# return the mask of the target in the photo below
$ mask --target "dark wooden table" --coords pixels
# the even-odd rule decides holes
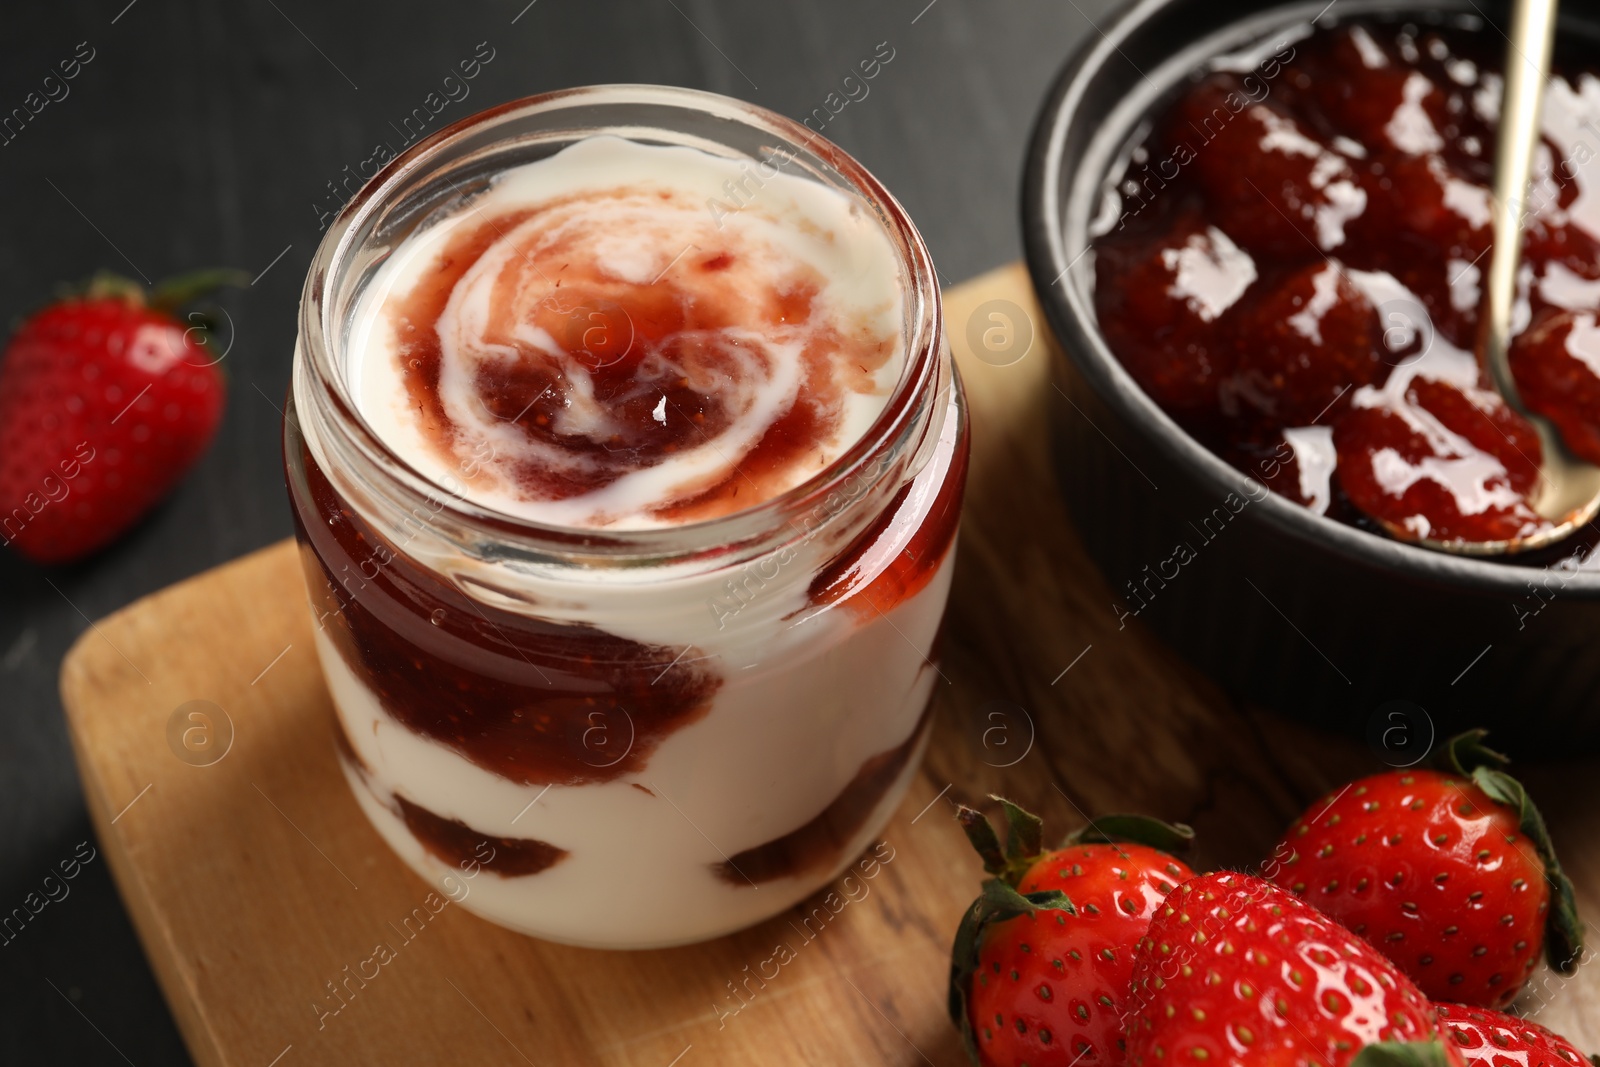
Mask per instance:
[[[54,285],[103,267],[150,280],[204,265],[235,265],[258,277],[250,289],[226,301],[237,333],[226,360],[232,394],[219,440],[174,497],[120,544],[86,564],[46,572],[0,552],[0,915],[9,914],[85,841],[93,842],[61,717],[55,679],[62,652],[93,620],[147,593],[288,534],[291,525],[280,470],[278,405],[288,383],[299,291],[335,186],[418,109],[447,98],[429,129],[507,99],[580,83],[661,82],[721,91],[799,118],[844,96],[842,80],[886,41],[894,59],[824,129],[887,183],[918,222],[948,283],[1020,255],[1016,205],[1021,159],[1034,108],[1063,59],[1105,16],[1109,0],[818,0],[787,4],[702,0],[505,0],[468,6],[406,0],[322,6],[301,0],[179,5],[166,0],[101,0],[8,9],[0,33],[0,118],[45,89],[58,98],[0,139],[0,311],[11,322],[48,298]],[[0,943],[0,1063],[144,1064],[188,1062],[105,867],[96,858],[14,938]],[[442,82],[460,60],[492,53],[462,100],[448,100]],[[62,84],[44,79],[77,56],[78,76]]]

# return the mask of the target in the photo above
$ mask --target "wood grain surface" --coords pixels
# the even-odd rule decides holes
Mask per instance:
[[[934,739],[923,771],[878,845],[879,865],[761,926],[700,946],[635,954],[574,949],[514,935],[447,904],[406,938],[396,931],[431,892],[390,853],[360,814],[335,764],[330,705],[317,668],[293,545],[284,542],[147,598],[91,628],[66,659],[61,682],[72,738],[98,837],[194,1058],[203,1065],[497,1063],[639,1065],[755,1064],[960,1064],[960,1046],[944,1015],[946,950],[961,910],[973,894],[980,868],[951,818],[952,803],[1002,791],[1041,812],[1059,834],[1100,813],[1136,809],[1192,823],[1201,835],[1197,864],[1247,867],[1270,850],[1283,826],[1316,796],[1345,779],[1383,768],[1361,740],[1323,734],[1231,702],[1134,623],[1120,630],[1109,590],[1082,552],[1051,481],[1047,452],[1048,338],[1021,267],[1012,265],[948,292],[949,328],[974,415],[974,461],[961,539]],[[1600,803],[1588,792],[1600,763],[1533,767],[1523,775],[1544,808],[1586,911],[1600,915]],[[1536,982],[1538,1018],[1589,1048],[1600,1048],[1600,968],[1585,967],[1575,979]],[[169,745],[169,724],[179,707],[199,699],[219,706],[233,730],[225,756],[204,767],[179,759]],[[991,326],[1033,336],[1025,356],[1004,366],[971,350]],[[387,963],[368,963],[380,941],[394,947]]]

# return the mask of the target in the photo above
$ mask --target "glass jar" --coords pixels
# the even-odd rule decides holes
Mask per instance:
[[[833,879],[881,830],[913,777],[929,732],[929,704],[940,677],[935,644],[948,591],[968,445],[963,403],[943,330],[937,280],[925,246],[900,206],[858,163],[799,124],[716,94],[662,87],[603,86],[560,92],[503,105],[445,129],[392,161],[336,216],[317,253],[304,290],[285,444],[286,469],[321,660],[336,709],[341,762],[362,811],[409,867],[482,917],[540,937],[598,947],[649,948],[710,938],[777,914]],[[721,518],[651,529],[560,528],[509,517],[472,503],[453,478],[428,480],[377,437],[352,400],[347,347],[355,305],[376,270],[409,234],[513,166],[542,158],[596,132],[686,147],[745,162],[759,176],[775,167],[844,192],[882,225],[901,275],[905,368],[875,424],[838,459],[796,488]]]

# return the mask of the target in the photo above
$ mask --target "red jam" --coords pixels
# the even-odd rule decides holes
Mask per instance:
[[[836,798],[817,816],[788,834],[731,856],[714,867],[717,876],[731,885],[757,885],[833,865],[881,803],[930,729],[932,706],[930,702],[917,727],[903,744],[869,758]]]
[[[954,543],[958,529],[970,447],[965,420],[952,417],[944,423],[938,448],[921,475],[903,487],[889,503],[880,517],[812,580],[808,592],[808,604],[814,609],[843,601],[870,620],[923,590]]]
[[[1490,198],[1503,38],[1459,19],[1447,25],[1353,20],[1286,44],[1247,74],[1221,70],[1199,75],[1157,117],[1119,182],[1121,217],[1096,242],[1096,310],[1106,342],[1142,388],[1191,434],[1271,489],[1343,521],[1412,538],[1477,541],[1524,535],[1548,525],[1528,505],[1542,457],[1534,429],[1494,395],[1472,358],[1491,239]],[[1575,452],[1600,463],[1600,209],[1600,79],[1559,50],[1529,204],[1513,370],[1528,407],[1554,420]]]
[[[409,729],[449,747],[482,768],[525,786],[610,781],[641,770],[664,737],[703,715],[721,682],[681,648],[645,645],[592,628],[561,624],[507,611],[471,598],[419,565],[376,531],[340,498],[308,450],[302,450],[308,497],[295,511],[315,619],[351,670],[375,693],[386,711]],[[599,722],[622,731],[623,711],[634,741],[615,762],[593,748],[591,728]]]
[[[374,530],[341,499],[308,449],[301,446],[306,489],[291,494],[313,614],[345,665],[371,689],[386,712],[406,727],[451,748],[479,766],[518,783],[575,785],[635,777],[664,738],[704,715],[723,681],[715,663],[699,660],[684,648],[642,644],[594,628],[553,622],[470,599]],[[809,589],[812,610],[836,604],[874,620],[923,589],[946,559],[956,536],[969,447],[967,422],[952,409],[933,457],[868,530],[827,565]],[[928,723],[928,711],[904,744],[869,757],[844,789],[812,820],[777,838],[739,853],[715,870],[729,884],[745,885],[798,875],[835,861],[904,769]],[[491,836],[395,794],[394,811],[431,854],[452,865],[474,859],[503,876],[534,874],[563,860],[565,851],[542,840]],[[597,723],[608,734],[633,738],[620,757],[594,744]],[[335,724],[339,749],[356,774],[368,773],[340,724]],[[925,670],[940,657],[936,646]]]

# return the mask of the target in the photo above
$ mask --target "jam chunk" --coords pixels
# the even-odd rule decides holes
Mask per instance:
[[[1374,158],[1360,176],[1371,206],[1355,232],[1361,241],[1378,249],[1392,242],[1396,231],[1415,237],[1447,256],[1476,262],[1492,240],[1492,200],[1489,188],[1466,177],[1439,154],[1411,155],[1395,152]]]
[[[1562,310],[1588,310],[1600,308],[1600,241],[1564,219],[1540,219],[1525,231],[1523,257],[1526,268],[1537,282],[1529,294],[1534,310],[1551,307]]]
[[[1358,387],[1373,383],[1387,368],[1382,358],[1380,326],[1373,307],[1336,261],[1309,265],[1282,278],[1271,289],[1242,310],[1236,331],[1240,345],[1235,372],[1224,388],[1225,397],[1256,412],[1278,428],[1312,425],[1337,408],[1348,406],[1348,396]]]
[[[1543,316],[1534,326],[1514,340],[1510,355],[1514,377],[1527,408],[1555,422],[1567,447],[1578,457],[1600,465],[1600,325],[1594,312],[1561,311]]]
[[[1418,376],[1410,380],[1404,392],[1364,390],[1334,430],[1340,488],[1363,513],[1405,536],[1443,541],[1488,541],[1527,536],[1549,525],[1526,502],[1537,478],[1542,451],[1533,428],[1490,391]]]
[[[1417,154],[1437,152],[1446,144],[1445,133],[1455,128],[1447,90],[1426,73],[1404,61],[1393,44],[1359,24],[1335,28],[1302,65],[1307,75],[1300,86],[1313,110],[1330,128],[1357,141],[1371,153],[1395,151]]]
[[[1336,492],[1332,476],[1337,460],[1330,427],[1314,426],[1281,431],[1262,441],[1239,444],[1225,450],[1224,457],[1235,467],[1274,491],[1320,514],[1346,511],[1348,507]]]
[[[1369,194],[1369,211],[1352,229],[1352,254],[1362,267],[1387,271],[1403,282],[1422,302],[1434,326],[1457,347],[1470,348],[1475,345],[1483,278],[1489,268],[1488,250],[1493,239],[1490,189],[1468,179],[1439,155],[1412,156],[1393,152],[1371,159],[1363,169],[1361,181]]]
[[[1197,149],[1193,165],[1197,181],[1208,197],[1209,214],[1230,237],[1254,253],[1282,256],[1327,253],[1345,243],[1347,225],[1364,211],[1368,197],[1347,157],[1320,141],[1294,117],[1267,98],[1251,104],[1239,80],[1230,74],[1217,74],[1198,84],[1179,106],[1179,118],[1194,134],[1207,139]],[[1243,99],[1243,110],[1234,110]]]
[[[1097,310],[1102,331],[1133,377],[1163,407],[1177,414],[1193,412],[1210,414],[1216,410],[1218,384],[1231,369],[1234,350],[1217,324],[1256,278],[1255,261],[1225,233],[1192,214],[1155,240],[1143,241],[1136,238],[1100,248],[1097,258]]]

